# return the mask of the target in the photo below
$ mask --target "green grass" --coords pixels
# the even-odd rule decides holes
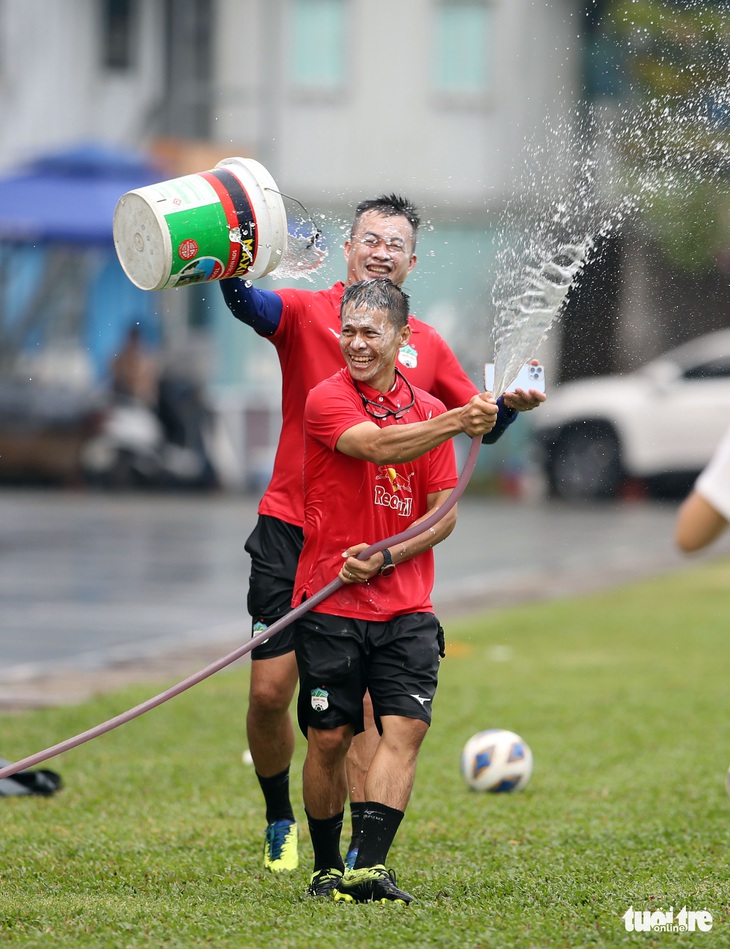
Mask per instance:
[[[0,942],[3,946],[84,947],[356,947],[497,947],[730,946],[730,802],[723,783],[730,760],[730,562],[720,561],[647,582],[583,597],[505,610],[446,624],[450,653],[444,661],[432,728],[423,747],[412,803],[390,855],[401,884],[418,898],[412,906],[352,906],[306,900],[311,847],[303,828],[301,869],[281,880],[261,870],[262,806],[253,770],[241,765],[246,670],[226,671],[128,725],[46,764],[63,774],[67,787],[56,797],[0,799]],[[460,750],[470,734],[495,725],[521,733],[535,752],[535,775],[525,791],[512,796],[469,793],[459,774]],[[0,749],[5,757],[23,757],[139,703],[157,690],[144,687],[126,690],[76,707],[0,716]],[[712,933],[627,933],[621,916],[630,908],[710,910]],[[301,812],[301,744],[293,768],[294,799]]]

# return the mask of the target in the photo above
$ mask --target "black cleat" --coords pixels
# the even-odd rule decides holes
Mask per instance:
[[[334,894],[334,900],[355,903],[375,902],[380,903],[396,902],[407,906],[414,900],[411,895],[397,887],[395,871],[386,869],[382,864],[378,866],[347,871],[337,885]]]
[[[330,896],[342,879],[343,874],[341,870],[330,868],[326,868],[312,873],[309,886],[307,892],[308,896],[316,898]]]

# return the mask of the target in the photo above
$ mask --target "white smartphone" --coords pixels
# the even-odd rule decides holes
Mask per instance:
[[[536,389],[543,393],[545,392],[545,374],[544,367],[540,365],[525,364],[521,369],[506,391],[513,392],[516,388],[520,388],[526,391],[530,389]],[[486,363],[484,369],[485,391],[492,391],[494,383],[494,364]]]

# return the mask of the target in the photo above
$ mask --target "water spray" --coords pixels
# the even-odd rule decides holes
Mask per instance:
[[[301,210],[305,228],[309,233],[301,234],[297,231],[289,231],[286,251],[283,255],[279,264],[272,274],[273,279],[297,279],[301,277],[311,280],[311,274],[322,265],[328,254],[322,231],[316,223],[312,215],[302,202],[296,198],[274,189],[266,189],[272,191],[281,197],[296,204]]]
[[[499,316],[494,329],[495,347],[494,396],[502,395],[526,359],[533,356],[561,309],[575,276],[582,268],[592,241],[587,239],[581,244],[565,244],[539,268],[529,269],[527,273],[527,287],[520,295],[511,298]]]

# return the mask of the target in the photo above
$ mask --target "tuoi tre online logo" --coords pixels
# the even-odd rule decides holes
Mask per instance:
[[[635,911],[632,905],[622,916],[627,932],[710,932],[713,924],[712,914],[708,910],[690,911],[685,905],[675,916],[673,906],[666,912],[661,910]]]

